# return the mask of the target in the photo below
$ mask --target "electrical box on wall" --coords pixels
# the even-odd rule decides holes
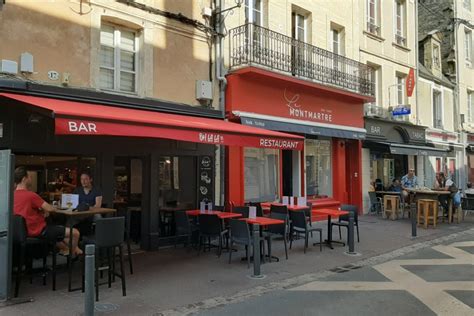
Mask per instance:
[[[6,60],[2,59],[1,62],[0,72],[3,73],[17,74],[18,72],[18,63],[14,61],[10,60]]]
[[[212,81],[198,80],[196,82],[196,99],[199,100],[212,100],[213,98],[212,85]]]
[[[21,54],[20,59],[20,71],[23,73],[33,73],[34,69],[33,64],[33,55],[27,52],[25,52]]]

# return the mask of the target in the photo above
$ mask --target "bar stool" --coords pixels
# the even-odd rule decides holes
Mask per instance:
[[[418,225],[421,225],[421,220],[423,220],[424,228],[428,228],[429,221],[432,220],[433,226],[435,229],[436,227],[438,208],[438,202],[437,200],[427,199],[419,199],[417,203],[418,214],[417,219]]]
[[[393,220],[397,219],[400,206],[400,201],[399,196],[395,195],[384,195],[384,215],[389,218]],[[389,216],[386,216],[388,212]]]

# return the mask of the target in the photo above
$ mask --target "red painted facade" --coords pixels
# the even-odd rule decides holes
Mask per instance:
[[[227,77],[228,82],[226,96],[226,115],[230,120],[239,121],[238,112],[246,112],[280,118],[333,125],[337,127],[346,126],[360,128],[364,128],[363,107],[364,102],[370,101],[370,98],[335,88],[321,85],[253,67],[249,67],[235,72]],[[361,154],[362,150],[361,141],[337,138],[332,138],[332,169],[333,199],[345,204],[356,204],[362,211]],[[244,204],[244,163],[243,148],[229,147],[227,158],[226,193],[226,199],[237,204]],[[301,192],[303,192],[305,180],[304,173],[305,157],[303,151],[299,156],[301,160]],[[282,164],[280,158],[280,192],[282,187]],[[326,204],[331,202],[325,199]]]

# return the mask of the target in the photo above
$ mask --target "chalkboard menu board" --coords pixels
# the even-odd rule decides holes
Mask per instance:
[[[200,156],[198,161],[199,165],[198,168],[199,172],[198,181],[198,192],[199,190],[198,201],[200,202],[205,200],[210,201],[214,201],[214,164],[212,156]]]

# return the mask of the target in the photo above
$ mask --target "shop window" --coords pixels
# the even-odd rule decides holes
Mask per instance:
[[[25,166],[29,171],[32,181],[32,185],[31,190],[39,194],[46,202],[60,201],[62,193],[72,193],[77,186],[80,186],[80,174],[85,171],[91,175],[94,181],[95,179],[95,174],[96,158],[68,156],[53,156],[31,155],[15,155],[16,166]],[[95,180],[94,185],[99,184]]]
[[[456,170],[456,160],[454,159],[449,159],[448,166],[448,177],[455,182],[456,182],[457,177]]]
[[[100,39],[100,88],[106,90],[113,90],[123,92],[132,93],[136,93],[137,65],[137,60],[138,44],[137,35],[134,30],[127,29],[109,24],[104,24],[101,26]]]
[[[245,148],[244,152],[245,180],[245,201],[274,201],[279,199],[279,189],[280,185],[279,180],[279,151],[273,149]]]
[[[380,0],[367,0],[367,32],[380,36],[381,32],[380,31]]]
[[[405,46],[407,45],[406,34],[406,22],[405,1],[403,0],[395,0],[394,7],[395,5],[395,41],[398,45]]]
[[[328,196],[328,197],[332,196],[332,173],[331,140],[320,140],[308,139],[305,140],[306,170],[306,196],[318,196],[323,197]]]

